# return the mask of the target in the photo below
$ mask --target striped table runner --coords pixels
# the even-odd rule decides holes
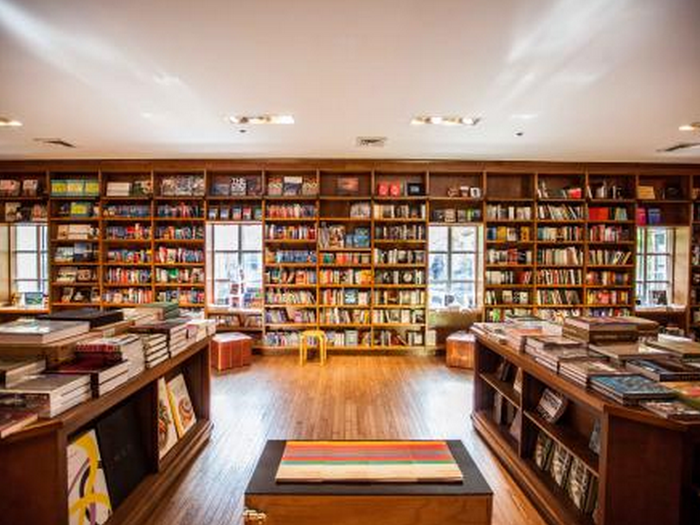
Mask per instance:
[[[441,482],[461,482],[463,478],[462,473],[445,441],[287,441],[276,477],[277,482],[311,483],[352,482],[383,482],[396,483]]]

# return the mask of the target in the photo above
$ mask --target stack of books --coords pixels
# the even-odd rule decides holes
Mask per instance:
[[[82,355],[67,363],[62,364],[50,371],[54,374],[66,374],[83,375],[89,377],[93,395],[96,398],[101,396],[113,390],[127,382],[130,377],[130,361],[122,361],[114,364],[104,360],[101,356]]]
[[[623,405],[633,405],[644,401],[663,400],[669,400],[676,397],[676,393],[667,387],[641,375],[630,374],[626,375],[593,376],[590,381],[591,386],[593,390],[602,394]]]
[[[663,382],[670,381],[695,381],[700,380],[700,368],[695,367],[682,362],[678,359],[670,358],[660,358],[656,359],[633,359],[626,361],[626,366],[629,370],[638,374],[643,375],[655,381],[659,381]]]
[[[101,359],[104,364],[114,364],[126,361],[129,363],[129,378],[133,377],[144,371],[145,365],[143,346],[140,338],[133,334],[123,334],[119,336],[98,338],[76,344],[76,357],[81,358]]]
[[[141,305],[135,309],[140,312],[146,312],[155,315],[158,320],[164,320],[176,318],[180,316],[180,310],[178,304],[174,302],[158,302],[154,303],[150,303]]]
[[[13,407],[21,410],[25,409],[35,411],[39,418],[49,418],[54,417],[73,407],[90,399],[92,395],[89,376],[85,375],[59,374],[46,374],[42,375],[29,376],[19,383],[10,388],[0,389],[0,406]]]
[[[572,317],[564,320],[563,333],[564,335],[590,343],[631,342],[637,341],[638,335],[637,328],[637,324],[620,317]]]
[[[586,344],[563,336],[535,336],[528,337],[525,347],[525,352],[530,355],[539,363],[558,374],[562,363],[571,361],[584,360],[590,357],[590,355],[586,348]]]
[[[700,420],[700,409],[692,406],[681,400],[673,400],[671,401],[650,401],[641,403],[641,406],[662,418],[683,421],[695,421]]]
[[[124,313],[120,310],[101,311],[95,308],[78,308],[80,309],[63,310],[40,316],[38,319],[58,321],[81,321],[88,322],[90,329],[92,329],[119,322],[124,319]]]
[[[612,363],[608,362],[605,358],[600,357],[598,358],[592,357],[584,360],[578,360],[561,363],[559,370],[560,375],[584,388],[588,386],[592,377],[599,375],[627,375],[631,373]]]
[[[670,354],[682,359],[687,362],[692,363],[700,363],[700,343],[685,338],[666,335],[661,335],[656,341],[648,341],[648,345],[659,350]]]
[[[150,369],[163,362],[169,358],[167,335],[153,332],[149,334],[141,334],[140,337],[142,342],[146,368]]]
[[[693,381],[691,382],[671,382],[661,384],[670,389],[685,403],[695,408],[700,409],[700,381]]]
[[[168,343],[168,349],[170,357],[174,357],[186,349],[189,343],[187,336],[187,325],[188,319],[178,318],[145,324],[135,327],[131,330],[138,333],[156,333],[166,335]]]
[[[187,322],[188,332],[188,337],[191,341],[198,342],[206,338],[216,334],[216,320],[210,319],[192,319]]]

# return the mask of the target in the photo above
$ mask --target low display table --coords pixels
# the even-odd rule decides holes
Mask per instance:
[[[244,522],[248,525],[260,524],[269,525],[283,524],[304,525],[347,525],[380,523],[387,525],[486,525],[491,523],[492,491],[460,441],[447,441],[450,450],[463,475],[463,481],[454,483],[281,483],[276,481],[276,474],[285,449],[286,440],[269,440],[265,447],[245,493],[245,507]]]

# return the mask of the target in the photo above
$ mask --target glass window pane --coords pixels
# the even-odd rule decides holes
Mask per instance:
[[[433,252],[448,251],[448,227],[442,226],[431,226],[429,229],[429,251]]]
[[[456,226],[452,228],[452,251],[476,251],[477,243],[477,231],[475,227],[460,227]]]
[[[668,253],[670,245],[669,240],[668,230],[664,228],[648,228],[647,235],[647,252],[651,254],[655,254]]]
[[[238,225],[234,224],[219,224],[214,226],[214,250],[217,251],[227,250],[231,251],[238,250]]]
[[[214,273],[215,279],[223,279],[232,280],[236,282],[240,281],[240,275],[238,265],[237,254],[225,253],[216,253],[214,261]]]
[[[16,239],[16,251],[37,251],[37,227],[32,225],[19,225],[15,227]]]
[[[215,282],[214,287],[214,298],[215,304],[220,304],[222,305],[229,304],[228,300],[230,291],[230,284],[227,282]]]
[[[647,272],[646,281],[670,281],[670,273],[669,256],[647,256]]]
[[[17,281],[16,284],[17,288],[17,292],[21,293],[26,292],[36,292],[43,291],[39,289],[39,285],[38,281]]]
[[[16,279],[36,279],[38,275],[37,255],[33,253],[18,253],[16,256]]]
[[[445,306],[445,296],[446,296],[448,287],[447,284],[433,284],[435,283],[429,285],[429,292],[430,308],[439,308]]]
[[[448,263],[447,254],[438,253],[429,255],[429,277],[431,281],[447,281],[448,277]]]
[[[636,277],[637,281],[641,282],[644,281],[645,276],[644,269],[644,257],[641,255],[639,255],[636,260]]]
[[[471,254],[452,254],[451,263],[452,261],[451,274],[452,272],[451,278],[453,281],[458,280],[462,281],[475,279],[475,271],[474,256]]]
[[[476,302],[475,289],[475,285],[470,283],[453,283],[450,292],[454,300],[453,304],[457,304],[461,307],[474,307]]]
[[[262,282],[262,253],[242,253],[242,260],[243,274],[246,284],[258,283]]]
[[[263,246],[262,237],[262,225],[258,224],[252,225],[241,225],[242,249],[246,251],[251,250],[261,251]]]

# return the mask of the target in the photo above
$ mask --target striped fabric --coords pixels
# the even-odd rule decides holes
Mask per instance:
[[[463,478],[461,471],[454,459],[446,442],[442,441],[288,441],[276,477],[277,482],[313,483],[334,482],[379,482],[402,483],[433,482],[461,482]]]

